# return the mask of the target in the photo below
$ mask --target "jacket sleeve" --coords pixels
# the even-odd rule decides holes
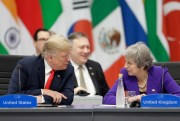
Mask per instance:
[[[28,73],[26,69],[22,66],[21,66],[20,62],[18,62],[12,74],[8,87],[8,94],[13,94],[18,93],[32,95],[39,95],[41,94],[41,90],[39,89],[29,89],[31,90],[26,89],[26,82],[28,78]]]
[[[113,86],[107,93],[104,97],[103,100],[103,104],[116,105],[116,93],[118,81],[118,79]]]

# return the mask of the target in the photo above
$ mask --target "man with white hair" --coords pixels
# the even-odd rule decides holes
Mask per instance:
[[[31,95],[37,97],[37,103],[47,103],[65,105],[71,105],[74,95],[74,70],[72,66],[71,66],[69,62],[70,60],[69,56],[71,51],[71,45],[67,39],[61,36],[57,35],[52,35],[45,43],[42,51],[42,55],[36,56],[27,57],[19,61],[18,62],[16,68],[15,68],[10,81],[8,91],[9,94],[16,93],[21,93]],[[19,87],[19,79],[21,82],[20,89]]]

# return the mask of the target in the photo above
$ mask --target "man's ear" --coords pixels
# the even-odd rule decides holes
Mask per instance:
[[[53,59],[52,55],[49,54],[47,57],[48,59],[48,61],[52,61]]]

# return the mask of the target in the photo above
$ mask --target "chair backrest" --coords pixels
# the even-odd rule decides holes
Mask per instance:
[[[175,81],[180,85],[180,62],[154,62],[154,65],[164,66],[167,67],[169,72]]]
[[[8,86],[12,73],[16,65],[18,60],[22,59],[22,58],[26,56],[14,55],[0,55],[0,95],[4,95],[7,94]]]

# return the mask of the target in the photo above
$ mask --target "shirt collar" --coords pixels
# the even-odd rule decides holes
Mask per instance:
[[[74,68],[74,70],[77,70],[79,66],[80,65],[78,65],[71,60],[70,60],[72,65]],[[85,65],[82,65],[83,68],[85,68]]]
[[[45,74],[51,73],[50,72],[52,69],[48,64],[46,60],[44,58],[45,68]]]

